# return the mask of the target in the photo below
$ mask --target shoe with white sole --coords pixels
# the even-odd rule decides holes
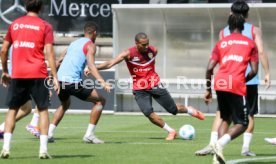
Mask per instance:
[[[83,137],[83,141],[87,143],[98,144],[102,144],[105,142],[99,139],[94,135],[89,135],[91,136],[85,136]]]
[[[8,150],[2,149],[0,156],[0,158],[5,159],[9,158],[10,152]]]
[[[255,153],[250,151],[249,148],[242,148],[241,155],[244,156],[249,156],[254,157],[257,155]]]
[[[225,164],[225,159],[223,153],[223,148],[217,141],[215,144],[211,145],[216,157],[218,162],[220,163],[218,164]]]
[[[52,157],[46,152],[41,152],[43,153],[39,153],[39,159],[52,159]]]
[[[214,154],[213,150],[210,144],[208,145],[202,149],[195,152],[195,155],[199,156],[203,156],[207,155],[211,154],[210,155]]]

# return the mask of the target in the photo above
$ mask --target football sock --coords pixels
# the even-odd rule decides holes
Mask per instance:
[[[4,121],[0,126],[0,131],[4,131],[5,123]]]
[[[211,133],[210,140],[210,144],[209,142],[210,145],[216,143],[218,139],[218,132],[214,131],[212,131]]]
[[[193,114],[193,109],[188,107],[187,108],[187,113],[191,115]]]
[[[39,122],[39,114],[38,113],[34,113],[32,119],[30,123],[30,125],[37,127]]]
[[[47,152],[47,148],[48,136],[46,135],[40,135],[40,153],[42,153]]]
[[[48,135],[49,137],[53,137],[56,126],[54,124],[50,124],[49,127]]]
[[[87,137],[91,135],[92,133],[93,135],[96,128],[96,125],[92,124],[89,124],[85,135]]]
[[[8,150],[10,150],[10,146],[12,137],[12,133],[4,133],[4,140],[3,149],[10,151]]]
[[[163,129],[167,131],[167,132],[171,132],[175,130],[173,129],[166,123],[165,123],[163,127]]]
[[[218,141],[219,144],[223,147],[228,144],[231,140],[231,136],[228,134],[226,134],[222,136]]]
[[[248,132],[244,133],[243,138],[243,148],[249,148],[252,138],[252,133],[246,133]]]

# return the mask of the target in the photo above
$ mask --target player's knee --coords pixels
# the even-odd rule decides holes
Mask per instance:
[[[178,110],[176,106],[173,106],[169,108],[168,107],[167,111],[172,114],[175,115],[178,113]]]
[[[103,110],[103,104],[100,102],[99,102],[95,104],[94,109],[99,111]]]
[[[104,97],[100,97],[99,100],[99,104],[100,102],[102,106],[105,106],[106,100]]]
[[[142,112],[146,117],[150,118],[151,114],[153,113],[152,109],[148,109],[146,110],[142,110]]]

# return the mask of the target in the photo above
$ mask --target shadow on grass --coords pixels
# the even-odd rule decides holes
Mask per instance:
[[[58,159],[69,158],[90,158],[95,156],[93,155],[81,155],[77,154],[79,155],[75,155],[69,154],[71,155],[52,155],[52,159],[47,159],[50,160]],[[38,156],[23,156],[25,157],[21,156],[23,157],[14,157],[14,158],[12,157],[7,160],[11,160],[26,159],[38,159]]]
[[[116,142],[108,141],[103,144],[127,144],[129,142],[124,142],[120,141]]]

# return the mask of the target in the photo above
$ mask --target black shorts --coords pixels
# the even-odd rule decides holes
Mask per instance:
[[[247,100],[249,107],[249,115],[252,116],[258,113],[258,85],[249,85],[245,86],[247,87]],[[216,109],[219,111],[219,108]]]
[[[81,82],[79,83],[70,83],[60,82],[60,92],[58,96],[61,101],[63,102],[68,100],[70,96],[71,95],[72,95],[82,100],[87,100],[87,99],[93,90],[93,88],[92,86],[88,86],[84,87]]]
[[[249,125],[248,124],[248,114],[249,108],[247,102],[247,100],[245,96],[241,96],[233,93],[220,91],[216,91],[217,96],[218,106],[220,111],[220,115],[223,120],[232,121],[235,123],[233,124],[241,124],[245,126]]]
[[[49,104],[49,91],[47,87],[44,82],[45,82],[45,78],[37,78],[35,79],[13,79],[11,80],[11,84],[9,85],[8,94],[6,101],[6,103],[9,107],[10,108],[18,108],[29,100],[31,96],[39,109],[44,109],[48,108]]]
[[[249,108],[249,115],[252,116],[258,113],[258,85],[249,85],[245,86],[247,87],[247,97]]]
[[[174,115],[176,115],[178,111],[175,103],[171,96],[165,88],[158,86],[155,87],[149,90],[134,90],[133,93],[135,97],[135,99],[140,109],[144,115],[148,117],[153,111],[152,102],[152,98],[154,98],[165,110]]]

